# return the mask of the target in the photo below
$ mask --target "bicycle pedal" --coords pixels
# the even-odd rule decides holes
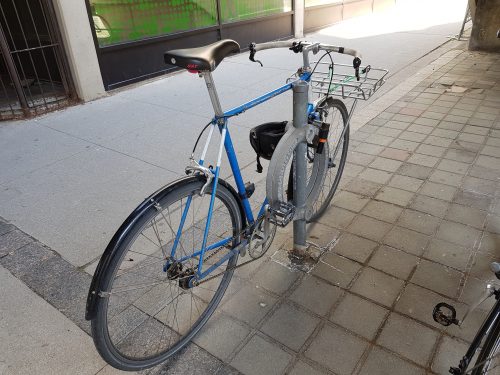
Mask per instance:
[[[438,323],[444,326],[448,326],[452,324],[458,325],[459,321],[456,318],[456,309],[452,306],[446,303],[442,302],[436,305],[433,310],[433,320]]]
[[[279,204],[274,207],[269,207],[269,219],[270,223],[277,225],[281,227],[285,227],[290,221],[292,221],[295,214],[295,207],[292,203],[279,202]]]

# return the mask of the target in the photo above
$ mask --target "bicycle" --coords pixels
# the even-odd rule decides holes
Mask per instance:
[[[294,166],[293,155],[296,144],[307,140],[308,173],[307,198],[309,206],[307,221],[316,220],[328,206],[339,183],[346,160],[349,137],[348,125],[354,106],[349,113],[342,100],[334,99],[333,95],[354,98],[368,98],[382,85],[387,71],[381,69],[379,78],[369,78],[370,67],[362,67],[358,51],[324,44],[286,41],[250,45],[250,60],[261,63],[254,58],[257,51],[273,48],[287,48],[296,53],[302,53],[303,65],[286,84],[240,106],[224,112],[219,101],[211,73],[226,56],[240,51],[239,45],[233,40],[223,40],[204,47],[165,52],[165,61],[204,77],[215,115],[202,130],[195,143],[185,177],[166,185],[146,199],[128,217],[110,241],[95,271],[87,298],[86,319],[91,321],[92,334],[97,351],[110,365],[123,370],[139,370],[151,367],[165,361],[189,343],[211,316],[224,295],[235,269],[262,257],[271,245],[277,225],[284,226],[294,218],[293,194]],[[308,125],[299,132],[284,121],[270,127],[271,133],[266,135],[262,126],[253,130],[254,141],[262,141],[263,145],[255,145],[260,157],[271,158],[270,167],[274,172],[266,174],[267,196],[255,216],[248,201],[255,189],[254,184],[244,183],[228,128],[228,119],[290,90],[301,81],[306,81],[319,96],[307,108]],[[354,75],[339,73],[331,55],[332,51],[354,56]],[[225,149],[236,185],[236,189],[220,177],[222,150]],[[215,167],[207,164],[205,159],[215,130],[221,134]],[[198,162],[194,156],[202,134],[210,127]],[[308,54],[315,53],[325,52],[311,70]],[[249,260],[238,264],[238,255],[249,255]],[[322,62],[328,55],[330,63]]]
[[[473,375],[496,374],[500,373],[500,288],[496,288],[488,284],[486,294],[480,298],[478,302],[469,307],[462,320],[458,320],[456,316],[456,309],[447,303],[441,302],[434,307],[433,316],[434,321],[444,326],[456,325],[460,326],[471,312],[487,299],[493,296],[497,300],[490,312],[475,336],[465,355],[461,359],[457,367],[450,367],[449,373],[456,375],[462,375],[469,374]],[[493,262],[490,267],[496,277],[500,280],[500,263]],[[478,354],[474,365],[471,369],[469,367],[476,354]],[[493,372],[494,368],[497,371]]]

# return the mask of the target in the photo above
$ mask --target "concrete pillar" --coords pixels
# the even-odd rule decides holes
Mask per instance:
[[[89,101],[100,97],[104,95],[105,91],[99,66],[91,28],[89,20],[86,6],[84,1],[62,0],[53,0],[55,10],[63,41],[62,41],[67,55],[72,76],[78,97],[84,101]]]
[[[497,32],[500,27],[500,0],[476,0],[476,10],[473,20],[473,24],[469,46],[469,50],[480,50],[492,52],[500,52],[500,40],[497,36]]]
[[[295,0],[293,1],[294,13],[294,37],[297,38],[302,38],[304,35],[304,22],[305,4],[304,6],[305,1],[303,0]]]

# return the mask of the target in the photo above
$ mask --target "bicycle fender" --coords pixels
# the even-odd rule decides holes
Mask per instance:
[[[279,203],[286,201],[284,188],[285,184],[285,179],[289,177],[286,173],[287,166],[293,157],[293,154],[298,144],[306,141],[306,135],[307,127],[297,128],[291,126],[287,131],[278,144],[274,152],[270,162],[266,179],[266,192],[269,203],[272,207],[278,207]],[[325,143],[325,149],[322,154],[315,154],[311,176],[315,176],[314,178],[310,178],[307,187],[307,198],[306,207],[310,207],[318,197],[324,182],[328,161],[327,157],[329,154],[327,146]],[[306,218],[310,217],[310,213],[306,212]]]
[[[103,284],[107,275],[104,272],[116,255],[119,248],[125,238],[133,226],[141,217],[144,213],[176,188],[186,185],[198,180],[204,183],[205,177],[197,175],[195,176],[188,176],[172,182],[164,186],[152,194],[147,198],[130,214],[117,231],[108,244],[98,264],[92,280],[87,298],[85,320],[92,320],[96,315],[97,303],[100,297],[99,293],[102,289]],[[239,204],[239,208],[242,216],[242,222],[246,223],[246,217],[241,200],[233,187],[226,181],[219,179],[218,183],[224,186],[235,198]]]

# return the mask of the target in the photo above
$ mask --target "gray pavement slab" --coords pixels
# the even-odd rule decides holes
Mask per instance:
[[[70,320],[41,298],[0,265],[0,281],[2,285],[0,296],[2,300],[0,307],[0,350],[2,354],[0,362],[0,372],[4,374],[84,374],[95,374],[104,367],[105,363],[96,352],[91,338]]]

